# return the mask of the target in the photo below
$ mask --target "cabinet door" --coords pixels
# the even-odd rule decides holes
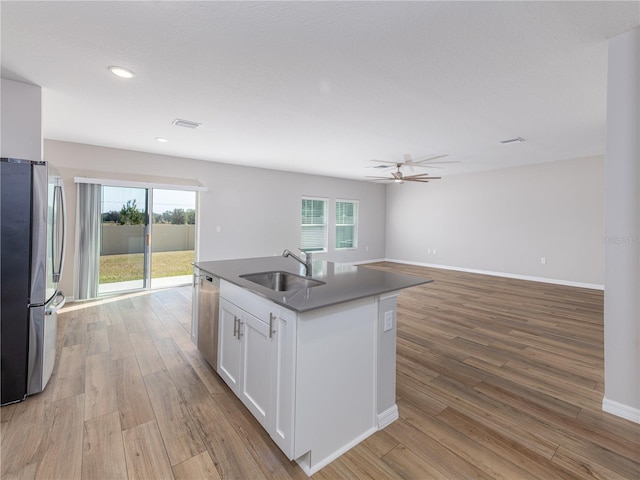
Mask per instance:
[[[218,369],[218,373],[232,390],[239,395],[238,387],[240,379],[241,370],[240,366],[241,360],[241,338],[237,331],[242,330],[242,317],[244,312],[234,305],[223,299],[220,300],[219,334]]]
[[[296,323],[297,317],[294,312],[283,309],[276,309],[273,315],[272,364],[272,407],[268,430],[271,437],[290,460],[295,459],[294,442],[295,385],[296,345]]]
[[[267,428],[267,420],[271,407],[271,390],[273,382],[271,370],[272,341],[269,324],[244,311],[241,335],[242,340],[241,385],[239,396],[242,401],[264,428]]]

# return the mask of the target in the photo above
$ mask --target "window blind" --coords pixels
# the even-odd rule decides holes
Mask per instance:
[[[327,201],[322,199],[318,199],[302,198],[301,223],[301,249],[311,251],[323,251],[327,249]]]
[[[336,238],[335,243],[336,249],[357,248],[357,213],[358,203],[353,201],[340,201],[336,201]]]

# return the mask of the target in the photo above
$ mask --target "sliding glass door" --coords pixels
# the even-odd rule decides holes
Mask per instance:
[[[149,246],[149,189],[128,187],[102,186],[100,248],[99,283],[98,294],[105,294],[144,288],[148,286]]]
[[[99,241],[100,247],[98,295],[149,288],[155,288],[188,284],[192,277],[192,263],[195,257],[196,193],[189,191],[110,186],[102,185],[101,190],[101,200],[100,207],[101,217]]]
[[[155,288],[185,284],[191,282],[193,269],[192,264],[195,258],[196,193],[191,191],[153,189],[151,237],[151,287]]]

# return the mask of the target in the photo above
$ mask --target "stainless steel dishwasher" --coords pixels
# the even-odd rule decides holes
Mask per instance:
[[[220,279],[202,271],[199,277],[197,327],[197,346],[199,350],[212,367],[217,371],[218,337],[218,318],[220,283]]]

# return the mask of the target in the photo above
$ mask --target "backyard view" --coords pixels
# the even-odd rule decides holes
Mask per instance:
[[[113,283],[134,280],[139,278],[137,270],[138,266],[143,262],[143,253],[137,254],[126,254],[102,256],[100,263],[100,283]],[[192,271],[191,263],[194,259],[194,250],[186,250],[183,251],[158,252],[154,254],[151,274],[152,278],[161,278],[174,276],[191,275]]]
[[[195,192],[137,188],[103,186],[102,195],[99,283],[101,293],[111,293],[115,291],[187,283],[192,273],[192,264],[194,260],[195,226]]]

